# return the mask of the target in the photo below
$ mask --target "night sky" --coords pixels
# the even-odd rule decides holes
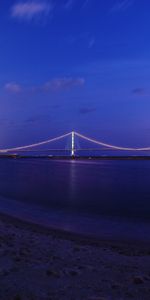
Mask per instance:
[[[25,0],[20,1],[8,0],[1,1],[0,16],[1,25],[0,30],[0,147],[18,146],[54,137],[73,130],[109,143],[125,146],[150,146],[150,5],[148,0],[51,0],[47,1]]]

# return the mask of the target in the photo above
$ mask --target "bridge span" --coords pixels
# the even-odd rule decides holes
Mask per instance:
[[[74,157],[76,153],[76,151],[80,150],[81,151],[90,151],[107,150],[126,151],[135,152],[146,151],[150,151],[150,147],[145,147],[141,148],[135,147],[126,147],[114,145],[100,141],[90,137],[88,137],[75,131],[70,132],[57,137],[31,144],[28,145],[20,146],[9,148],[0,149],[0,153],[3,154],[8,154],[14,152],[29,152],[34,150],[35,151],[39,151],[40,150],[36,150],[39,146],[47,145],[55,142],[58,141],[62,140],[67,137],[70,137],[71,141],[71,147],[66,150],[71,152],[70,153],[70,157]],[[97,148],[83,148],[78,149],[76,146],[76,137],[77,137],[85,141],[87,141],[95,145],[100,146]],[[55,148],[57,149],[48,149],[49,151],[53,150],[58,151],[63,151],[66,149],[59,149]]]

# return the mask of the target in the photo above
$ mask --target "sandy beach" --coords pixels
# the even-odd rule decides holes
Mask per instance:
[[[69,234],[48,229],[37,225],[25,223],[11,217],[0,215],[0,299],[3,300],[62,300],[122,300],[126,299],[145,300],[150,300],[150,245],[142,243],[142,244],[123,243],[115,241],[99,241],[89,240],[83,237]]]

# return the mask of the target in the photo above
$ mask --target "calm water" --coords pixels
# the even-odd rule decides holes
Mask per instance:
[[[29,206],[34,207],[34,211],[40,209],[45,210],[47,214],[57,214],[74,216],[87,217],[94,221],[103,218],[109,218],[127,220],[137,222],[143,222],[150,223],[150,161],[92,161],[59,161],[44,159],[22,159],[18,160],[8,159],[0,159],[0,186],[1,208],[3,208],[4,202],[8,200],[15,203],[23,203]]]

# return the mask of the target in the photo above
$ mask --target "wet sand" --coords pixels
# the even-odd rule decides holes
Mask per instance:
[[[90,240],[81,236],[64,232],[51,230],[40,226],[23,222],[11,217],[0,215],[0,300],[62,300],[122,300],[126,299],[143,300],[150,300],[150,245],[147,243],[135,243],[129,242]]]

